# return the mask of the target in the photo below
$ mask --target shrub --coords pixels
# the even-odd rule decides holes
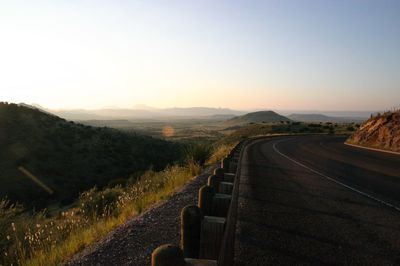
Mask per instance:
[[[186,162],[198,164],[201,166],[204,165],[207,160],[212,154],[212,147],[211,145],[203,144],[190,144],[185,147],[185,154]]]

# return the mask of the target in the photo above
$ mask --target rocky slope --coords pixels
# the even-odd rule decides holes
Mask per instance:
[[[373,148],[388,150],[398,152],[400,152],[400,110],[393,112],[387,112],[383,114],[372,117],[360,126],[360,127],[347,141],[347,143],[357,145]]]

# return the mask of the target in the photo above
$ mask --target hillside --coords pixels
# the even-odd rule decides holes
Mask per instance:
[[[288,115],[287,117],[294,121],[305,122],[310,122],[315,123],[322,122],[341,123],[360,122],[361,122],[365,119],[358,117],[343,117],[329,116],[321,114],[299,114],[295,113],[295,114]]]
[[[230,126],[245,125],[251,123],[268,123],[272,122],[291,121],[287,117],[280,115],[275,112],[271,111],[257,111],[259,112],[254,112],[246,114],[241,116],[235,117],[224,122],[223,125],[226,126]]]
[[[393,112],[387,112],[381,115],[379,114],[371,118],[361,125],[357,131],[347,140],[347,143],[357,145],[374,148],[400,152],[400,110]]]
[[[136,172],[145,170],[149,168],[160,169],[179,159],[181,150],[179,145],[145,136],[131,135],[107,128],[97,128],[69,122],[56,116],[45,113],[37,109],[14,104],[0,103],[0,198],[7,197],[14,201],[18,201],[27,206],[40,208],[46,206],[50,203],[60,203],[67,204],[73,201],[80,192],[94,186],[103,187],[115,178],[127,178]],[[18,167],[23,167],[55,192],[51,195],[25,175]]]

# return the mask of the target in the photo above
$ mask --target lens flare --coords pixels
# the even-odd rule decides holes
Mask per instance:
[[[25,175],[50,194],[52,194],[54,193],[52,189],[51,189],[38,178],[25,168],[21,166],[17,168],[20,171]]]
[[[175,131],[173,127],[171,126],[164,126],[162,130],[162,132],[163,136],[167,137],[171,137],[175,135]]]

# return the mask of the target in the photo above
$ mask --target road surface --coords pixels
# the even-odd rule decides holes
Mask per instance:
[[[357,148],[344,145],[345,136],[303,136],[268,138],[254,142],[247,147],[243,156],[241,173],[238,216],[235,247],[235,265],[394,265],[400,265],[400,156]]]

